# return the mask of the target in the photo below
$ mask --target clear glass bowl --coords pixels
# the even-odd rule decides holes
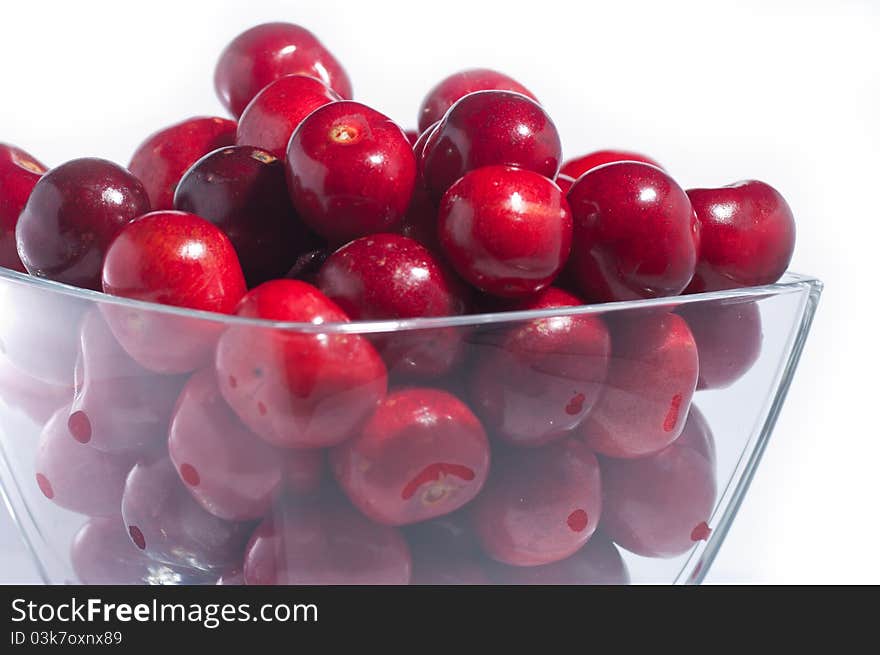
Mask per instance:
[[[5,500],[48,583],[241,583],[376,583],[699,583],[726,534],[767,443],[800,356],[823,287],[817,279],[791,274],[768,286],[671,298],[537,311],[343,324],[281,324],[188,311],[108,297],[0,269],[0,480]],[[389,395],[375,408],[385,389],[372,347],[387,364]]]

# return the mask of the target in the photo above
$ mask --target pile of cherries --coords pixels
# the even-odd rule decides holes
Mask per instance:
[[[406,132],[385,115],[351,99],[351,83],[340,64],[309,30],[277,22],[249,29],[229,43],[217,65],[214,85],[234,118],[195,117],[155,133],[138,148],[128,167],[89,157],[49,169],[20,149],[0,145],[0,265],[46,279],[136,300],[304,326],[287,330],[252,321],[223,322],[126,303],[104,303],[78,315],[74,365],[49,383],[16,359],[13,343],[0,358],[0,377],[20,380],[13,401],[45,424],[37,454],[36,483],[47,499],[90,517],[72,544],[73,569],[85,583],[139,582],[162,573],[188,581],[261,584],[550,583],[620,583],[629,578],[616,546],[647,557],[676,557],[706,537],[716,492],[714,444],[709,426],[692,402],[695,390],[727,387],[749,369],[761,350],[760,314],[755,304],[683,305],[680,309],[566,315],[461,327],[446,326],[370,333],[321,327],[358,320],[410,319],[520,310],[550,310],[773,283],[787,270],[796,237],[791,210],[778,192],[760,181],[684,191],[658,162],[637,153],[605,150],[562,162],[561,136],[531,91],[503,74],[483,69],[455,73],[430,90],[419,111],[417,132]]]

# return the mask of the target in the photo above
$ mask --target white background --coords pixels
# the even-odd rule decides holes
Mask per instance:
[[[49,165],[79,156],[103,156],[125,164],[140,140],[153,130],[191,115],[221,112],[212,87],[213,62],[225,43],[245,27],[269,20],[294,21],[312,29],[348,68],[358,98],[411,128],[422,96],[435,81],[462,67],[486,66],[502,70],[523,82],[541,99],[562,132],[567,157],[604,146],[637,149],[660,159],[685,187],[720,185],[744,178],[761,178],[783,191],[797,215],[798,241],[792,269],[820,276],[827,284],[814,329],[777,429],[750,492],[707,580],[718,582],[880,582],[878,371],[877,277],[880,248],[880,4],[869,0],[692,2],[647,0],[636,2],[486,2],[446,0],[442,3],[334,2],[173,2],[127,3],[115,2],[3,2],[0,11],[0,140],[20,145]],[[0,582],[37,580],[6,517],[0,521]]]

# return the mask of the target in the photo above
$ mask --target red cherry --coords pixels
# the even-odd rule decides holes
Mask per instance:
[[[609,456],[627,458],[642,457],[662,450],[679,436],[684,426],[698,377],[698,362],[697,347],[685,321],[675,314],[640,312],[615,321],[612,331],[612,357],[605,385],[599,399],[579,429],[587,445],[599,453]]]
[[[576,179],[568,175],[560,173],[555,177],[555,182],[562,192],[566,197],[568,193],[576,180]]]
[[[336,59],[313,34],[304,28],[293,24],[277,22],[255,26],[238,35],[223,51],[216,66],[214,81],[218,96],[226,108],[236,116],[240,116],[248,104],[260,91],[272,82],[286,75],[299,74],[313,77],[324,83],[344,98],[352,98],[352,90],[348,75]]]
[[[335,243],[341,243],[368,234],[392,230],[400,224],[412,198],[416,175],[416,163],[412,148],[403,131],[387,117],[359,103],[347,101],[328,104],[314,111],[301,123],[291,138],[287,153],[287,169],[290,192],[293,203],[305,222],[317,233]]]
[[[26,152],[11,145],[0,143],[0,266],[21,272],[27,272],[17,253],[15,232],[19,217],[35,185],[47,170],[45,166]]]
[[[149,200],[143,185],[128,171],[113,163],[102,159],[77,159],[61,165],[45,174],[36,184],[20,216],[16,229],[18,251],[27,270],[33,275],[85,288],[100,290],[101,265],[109,244],[126,223],[150,210]]]
[[[455,511],[473,499],[483,486],[489,469],[489,444],[483,427],[467,406],[454,396],[438,389],[410,388],[396,391],[388,395],[364,427],[362,433],[331,451],[331,464],[337,481],[352,503],[369,518],[385,525],[402,525],[425,520]]]
[[[212,369],[205,369],[193,375],[182,391],[170,423],[168,438],[169,454],[186,488],[203,508],[217,517],[233,521],[240,521],[261,518],[269,509],[272,501],[281,484],[283,455],[260,439],[244,426],[222,398]]]
[[[30,418],[33,422],[41,425],[45,423],[59,407],[69,402],[73,394],[73,390],[71,386],[46,382],[32,376],[15,365],[0,350],[0,402],[9,410],[13,411],[18,410]]]
[[[164,211],[150,213],[127,225],[109,247],[103,269],[103,286],[107,294],[185,308],[231,314],[246,291],[244,278],[232,244],[222,231],[205,219],[184,212]],[[204,319],[175,316],[154,310],[106,304],[103,308],[112,330],[131,357],[150,370],[165,373],[181,373],[199,368],[209,362],[221,325]]]
[[[129,165],[129,170],[144,184],[153,210],[168,210],[173,208],[174,193],[181,178],[188,169],[203,156],[216,149],[232,145],[235,141],[236,123],[227,119],[215,117],[194,117],[160,130],[147,138],[136,150]]]
[[[452,186],[444,196],[439,210],[438,229],[440,243],[450,262],[460,275],[479,289],[497,296],[515,298],[532,294],[550,285],[565,263],[571,247],[572,221],[569,206],[558,187],[548,179],[531,171],[503,166],[490,166],[470,172]]]
[[[294,264],[301,253],[313,250],[318,246],[317,240],[302,224],[292,206],[287,190],[284,164],[268,152],[247,146],[235,146],[217,150],[200,159],[181,179],[175,195],[174,208],[200,216],[220,228],[232,242],[249,287],[283,276]]]
[[[325,451],[316,449],[308,450],[297,450],[291,449],[282,454],[282,480],[284,488],[291,496],[307,496],[319,490],[324,479],[327,466],[326,461]]]
[[[493,435],[514,445],[529,446],[541,445],[564,437],[584,420],[598,397],[607,373],[612,341],[608,330],[601,318],[591,315],[550,317],[515,323],[498,341],[483,349],[470,381],[470,397],[475,408],[484,419]],[[582,305],[580,299],[564,291],[550,287],[527,300],[504,308],[513,311],[540,310]]]
[[[418,130],[409,129],[404,131],[408,141],[414,146],[417,142],[420,135]]]
[[[527,89],[519,83],[506,75],[490,69],[471,69],[461,71],[447,77],[432,88],[423,101],[419,111],[418,127],[421,132],[433,123],[441,120],[449,108],[466,95],[477,91],[492,90],[511,91],[525,95],[537,102],[537,98]]]
[[[239,121],[235,144],[255,147],[269,152],[280,160],[285,157],[288,143],[292,134],[301,122],[316,108],[343,99],[318,79],[304,75],[287,75],[276,80],[261,90],[247,106]]]
[[[220,388],[227,401],[247,426],[270,443],[281,447],[302,448],[327,447],[341,442],[353,434],[374,410],[387,391],[387,373],[380,357],[365,338],[356,334],[266,328],[261,326],[234,325],[220,338],[216,355],[216,367]],[[311,324],[346,323],[349,319],[340,308],[312,286],[296,280],[278,280],[265,283],[248,293],[238,307],[237,314],[242,317]]]
[[[561,157],[561,146],[558,132],[546,112],[536,102],[520,94],[504,91],[480,91],[464,97],[451,108],[426,141],[420,157],[420,168],[432,198],[438,202],[449,187],[466,173],[482,167],[497,165],[514,166],[536,172],[552,180],[557,174]]]
[[[570,439],[533,450],[511,450],[495,458],[491,476],[484,490],[473,503],[471,516],[473,528],[487,554],[498,561],[519,566],[532,566],[559,561],[574,554],[590,539],[600,518],[600,472],[595,455],[579,441]]]
[[[411,573],[411,557],[407,544],[396,529],[370,522],[341,500],[324,498],[317,502],[289,505],[264,521],[253,534],[247,548],[244,561],[244,578],[248,585],[408,585]]]
[[[621,162],[596,168],[579,178],[568,194],[575,226],[569,270],[587,300],[602,302],[676,295],[682,292],[693,276],[698,246],[698,229],[693,210],[686,194],[670,176],[656,167],[641,163]]]
[[[678,446],[691,448],[707,459],[714,468],[717,458],[715,440],[707,420],[696,405],[691,405],[687,420],[681,434],[674,443]]]
[[[698,262],[693,280],[687,289],[688,293],[770,284],[777,281],[787,269],[794,249],[796,229],[791,209],[778,191],[763,182],[751,180],[715,189],[692,189],[687,192],[700,225],[701,242]]]
[[[658,162],[651,158],[636,152],[617,150],[599,150],[567,161],[561,166],[560,173],[576,180],[585,173],[601,165],[626,161],[633,161],[649,164],[661,169],[664,169]]]

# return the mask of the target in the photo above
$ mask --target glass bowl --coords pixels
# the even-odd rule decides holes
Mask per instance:
[[[736,513],[769,438],[801,353],[823,287],[818,280],[793,273],[768,286],[653,300],[430,319],[329,324],[283,324],[189,311],[120,299],[0,269],[0,480],[6,501],[46,583],[522,584],[698,583],[706,573]]]

